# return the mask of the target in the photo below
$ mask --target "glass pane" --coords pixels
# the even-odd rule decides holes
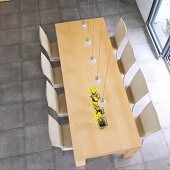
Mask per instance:
[[[162,50],[164,47],[167,41],[170,34],[170,0],[162,0],[159,4],[152,21],[151,24],[153,31],[154,36],[155,36],[158,47]]]

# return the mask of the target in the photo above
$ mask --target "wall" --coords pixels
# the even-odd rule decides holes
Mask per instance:
[[[147,20],[152,6],[153,0],[136,0],[136,2],[140,11],[143,18],[146,23]]]

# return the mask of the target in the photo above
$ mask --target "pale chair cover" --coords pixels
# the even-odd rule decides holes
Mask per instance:
[[[152,102],[150,102],[144,109],[140,114],[135,120],[139,133],[140,137],[145,137],[154,133],[160,130],[161,128],[158,117],[157,113],[154,107]]]
[[[49,115],[48,116],[48,123],[49,135],[51,142],[52,146],[58,147],[62,149],[63,151],[66,150],[71,150],[73,149],[72,144],[70,131],[69,124],[59,125],[59,124],[54,118]]]
[[[41,66],[43,73],[49,80],[54,87],[57,88],[63,87],[63,81],[62,76],[61,67],[58,67],[52,68],[51,64],[47,58],[42,52],[41,55]]]
[[[58,49],[57,42],[50,43],[48,38],[45,32],[42,28],[43,27],[39,26],[39,35],[41,44],[46,51],[51,61],[59,60],[59,54]]]
[[[131,82],[129,86],[128,86],[126,90],[128,98],[130,103],[134,103],[133,104],[137,102],[143,97],[147,94],[149,93],[147,85],[145,79],[141,70],[139,69],[138,71]]]
[[[118,65],[121,73],[125,75],[129,70],[130,68],[136,61],[133,49],[129,41],[128,42],[125,47],[122,53],[121,57],[118,61]]]
[[[115,49],[116,47],[117,51],[119,47],[125,37],[126,37],[127,33],[126,25],[122,17],[121,17],[116,27],[113,39],[113,42],[116,44],[113,45]]]
[[[48,106],[52,109],[57,113],[59,117],[66,117],[68,116],[66,102],[64,93],[62,93],[58,95],[54,88],[52,86],[47,80],[46,83],[46,95]]]

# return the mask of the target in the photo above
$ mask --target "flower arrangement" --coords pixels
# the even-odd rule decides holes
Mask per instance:
[[[93,120],[98,123],[99,127],[103,127],[107,125],[106,120],[102,115],[104,114],[104,109],[99,106],[98,104],[99,98],[100,100],[100,95],[98,91],[99,91],[97,87],[95,86],[91,86],[93,87],[89,88],[90,98],[92,99],[91,104],[94,110],[93,113]]]

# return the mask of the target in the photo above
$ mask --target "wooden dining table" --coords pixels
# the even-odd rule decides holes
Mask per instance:
[[[134,154],[141,146],[140,138],[137,129],[130,106],[124,86],[122,82],[121,76],[111,44],[108,34],[104,18],[86,19],[87,28],[83,29],[81,25],[83,20],[55,24],[58,45],[65,93],[70,127],[74,155],[76,166],[80,166],[85,165],[86,159],[117,153],[123,153],[124,157],[128,157]],[[107,65],[109,57],[110,52],[110,58],[108,67],[108,71],[104,96],[107,102],[104,115],[107,119],[108,124],[105,128],[101,129],[98,126],[93,120],[92,114],[93,110],[90,103],[91,101],[88,89],[94,85],[93,81],[95,76],[97,75],[97,67],[99,68],[98,73],[101,79],[101,83],[97,85],[101,94],[103,91],[105,78],[107,69]],[[97,63],[94,65],[89,64],[88,60],[91,55],[95,56]],[[92,46],[86,46],[85,41],[88,37],[92,42]]]

